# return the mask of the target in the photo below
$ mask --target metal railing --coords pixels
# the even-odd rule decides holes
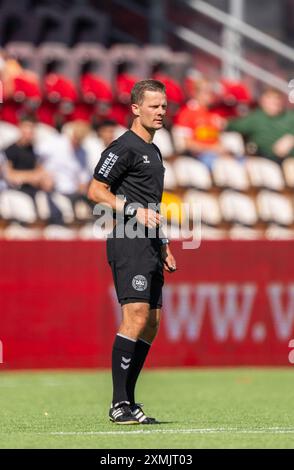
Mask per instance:
[[[235,36],[231,37],[231,41],[236,43],[232,47],[228,47],[229,35],[227,35],[227,41],[220,45],[206,38],[186,27],[180,26],[170,22],[165,18],[161,17],[161,27],[163,31],[167,31],[184,41],[201,50],[221,60],[223,68],[223,74],[228,75],[228,70],[236,69],[268,85],[273,86],[286,94],[289,94],[289,86],[288,82],[262,67],[246,59],[242,55],[242,49],[238,43],[238,36],[243,36],[270,50],[279,56],[285,58],[294,63],[294,50],[280,41],[264,33],[235,16],[230,15],[202,0],[180,0],[181,8],[184,5],[200,13],[222,25],[225,37],[227,33],[234,32]],[[139,5],[133,0],[114,0],[115,3],[128,9],[138,15],[148,18],[150,13],[147,8]],[[229,0],[233,3],[238,1],[244,4],[244,0]],[[163,16],[163,8],[161,13]]]
[[[222,47],[192,31],[186,28],[178,27],[175,30],[176,35],[182,39],[216,57],[220,58],[223,63],[223,70],[227,70],[231,68],[235,67],[253,77],[269,85],[271,85],[288,94],[289,90],[287,81],[278,77],[269,71],[243,58],[241,54],[232,54],[232,49],[228,47]],[[274,38],[249,25],[239,18],[231,15],[201,0],[181,0],[188,6],[194,10],[212,19],[223,26],[226,31],[234,31],[236,34],[235,39],[239,36],[243,36],[281,56],[294,63],[294,50],[290,47]]]

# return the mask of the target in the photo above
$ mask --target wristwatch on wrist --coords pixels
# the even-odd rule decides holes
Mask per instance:
[[[162,247],[163,246],[166,245],[170,243],[168,238],[164,238],[160,239],[160,243]]]
[[[124,214],[127,218],[131,218],[135,217],[137,213],[137,209],[133,204],[129,203],[125,203],[124,208]]]

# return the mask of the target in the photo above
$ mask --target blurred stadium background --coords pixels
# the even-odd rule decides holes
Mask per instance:
[[[104,234],[94,227],[93,207],[86,198],[87,188],[101,151],[130,125],[129,99],[132,86],[139,79],[154,77],[166,83],[169,107],[165,127],[156,134],[155,142],[161,149],[166,170],[164,202],[173,204],[173,210],[167,214],[169,235],[174,238],[177,223],[184,220],[193,226],[193,216],[183,210],[181,203],[201,205],[201,246],[196,250],[183,250],[181,239],[172,242],[180,270],[172,277],[167,277],[161,330],[148,360],[148,366],[293,366],[294,331],[294,109],[294,0],[198,0],[110,0],[42,0],[0,0],[0,170],[0,340],[1,370],[22,369],[110,367],[112,340],[120,314],[113,292],[111,276],[106,264]]]

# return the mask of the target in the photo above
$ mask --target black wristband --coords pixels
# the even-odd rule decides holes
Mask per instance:
[[[132,218],[136,216],[137,212],[137,208],[133,205],[130,203],[125,203],[124,208],[124,216],[128,218]]]

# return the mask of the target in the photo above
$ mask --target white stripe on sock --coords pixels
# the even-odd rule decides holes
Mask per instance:
[[[124,338],[133,342],[137,342],[137,340],[135,339],[130,338],[120,333],[116,333],[118,334],[116,335]]]
[[[152,346],[150,345],[152,344],[147,341],[141,338],[137,339],[145,343],[150,346]]]

